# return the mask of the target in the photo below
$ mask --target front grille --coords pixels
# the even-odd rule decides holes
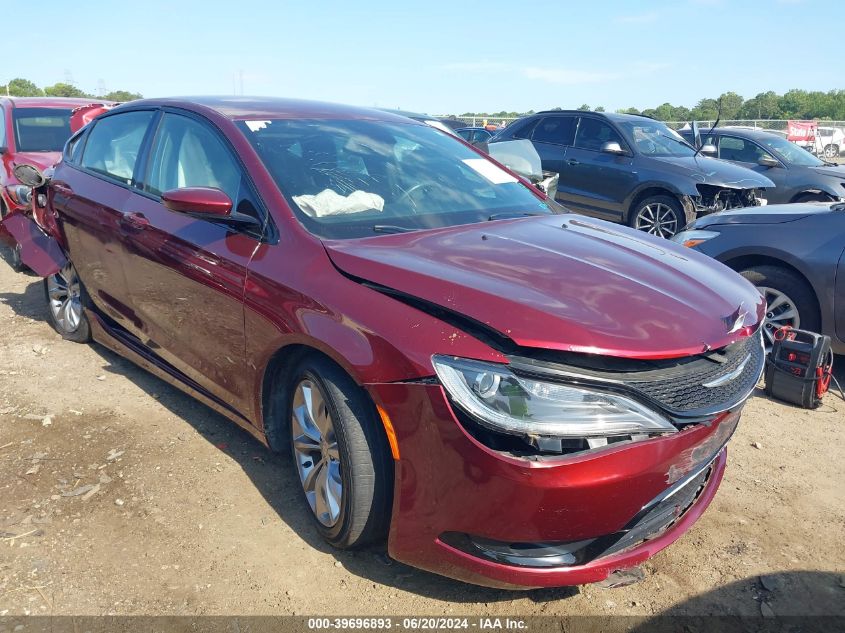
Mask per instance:
[[[761,331],[724,348],[700,355],[678,359],[655,361],[644,361],[570,354],[510,357],[511,367],[515,372],[556,380],[596,386],[630,393],[657,405],[671,415],[683,418],[698,418],[731,409],[743,401],[753,390],[763,370],[765,359]]]
[[[636,391],[659,403],[670,412],[688,415],[704,414],[713,410],[723,410],[731,407],[746,397],[753,389],[760,377],[765,361],[765,354],[759,335],[747,338],[725,349],[723,362],[713,362],[697,364],[686,371],[670,377],[656,380],[628,381],[627,384]],[[705,387],[708,383],[717,382],[721,378],[739,370],[743,363],[745,363],[739,374],[719,386]]]

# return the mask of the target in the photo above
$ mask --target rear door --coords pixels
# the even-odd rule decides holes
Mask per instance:
[[[254,252],[261,242],[261,231],[253,227],[245,229],[217,220],[170,211],[161,202],[162,192],[188,187],[213,187],[223,191],[233,200],[233,211],[264,218],[256,195],[239,161],[221,133],[205,119],[180,111],[164,111],[150,146],[148,165],[141,190],[134,192],[125,207],[136,228],[125,239],[127,254],[125,271],[132,305],[138,320],[134,333],[155,353],[236,412],[244,412],[250,395],[246,379],[243,298],[247,267]]]
[[[97,121],[81,140],[75,142],[73,156],[58,164],[49,189],[68,252],[93,302],[106,314],[125,326],[130,325],[135,319],[128,300],[128,290],[122,268],[121,235],[127,230],[124,220],[124,208],[137,186],[138,159],[156,110],[137,110],[109,115]]]
[[[531,140],[541,158],[543,170],[555,172],[561,175],[556,198],[564,204],[569,204],[571,196],[571,188],[565,187],[563,179],[566,168],[567,151],[573,140],[576,117],[569,115],[550,115],[544,117],[537,122],[532,131]],[[515,133],[514,138],[519,137]]]
[[[602,152],[601,147],[608,142],[616,142],[625,150],[630,151],[626,143],[613,126],[601,118],[582,116],[578,122],[573,145],[567,152],[565,170],[561,175],[559,187],[564,186],[568,192],[568,205],[578,210],[607,219],[619,221],[624,216],[623,202],[635,187],[637,177],[634,169],[632,155],[621,155]]]

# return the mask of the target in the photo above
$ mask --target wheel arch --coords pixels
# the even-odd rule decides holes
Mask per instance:
[[[768,266],[779,268],[790,272],[802,280],[810,291],[814,302],[814,307],[822,322],[824,321],[820,305],[819,294],[816,288],[807,276],[799,269],[790,263],[782,259],[770,255],[760,254],[745,254],[721,261],[721,262],[738,273],[751,267]]]
[[[670,196],[677,199],[683,208],[683,195],[677,190],[665,184],[648,184],[638,189],[633,193],[627,206],[625,212],[624,222],[629,222],[633,211],[637,205],[647,198],[655,196]]]

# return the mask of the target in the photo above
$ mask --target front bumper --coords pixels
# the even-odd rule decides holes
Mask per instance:
[[[402,562],[463,581],[492,587],[521,588],[573,585],[601,581],[617,570],[636,566],[680,537],[706,509],[720,484],[726,461],[725,444],[737,426],[738,409],[670,436],[620,445],[567,457],[524,459],[495,451],[481,444],[461,428],[439,384],[396,383],[368,385],[372,395],[390,416],[398,439],[400,457],[395,468],[395,492],[389,543],[389,554]],[[537,567],[529,560],[517,565],[492,558],[477,548],[462,546],[456,535],[464,535],[463,544],[475,541],[509,544],[541,544],[592,541],[601,544],[573,564]],[[664,502],[661,512],[645,512],[670,489],[698,476],[702,477],[694,488],[684,487],[690,499],[673,510]]]

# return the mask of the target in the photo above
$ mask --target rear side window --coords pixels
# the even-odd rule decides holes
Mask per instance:
[[[7,147],[6,138],[6,121],[4,108],[0,106],[0,147]]]
[[[215,132],[208,127],[189,117],[167,113],[163,117],[156,136],[149,165],[149,171],[145,179],[145,190],[157,195],[170,190],[188,187],[214,187],[224,192],[237,204],[241,180],[241,171],[234,158]]]
[[[127,184],[133,184],[133,176],[140,149],[150,122],[154,115],[155,111],[133,111],[105,117],[97,121],[89,132],[80,164],[85,168],[116,179]]]
[[[64,160],[69,163],[74,165],[79,164],[84,143],[84,133],[78,134],[69,141],[65,149]]]
[[[542,118],[533,131],[532,140],[563,145],[572,145],[574,122],[574,117],[562,116],[554,116]]]
[[[579,124],[575,140],[575,147],[588,150],[596,151],[600,151],[603,145],[608,142],[616,142],[624,147],[621,137],[608,123],[599,119],[582,117]]]

